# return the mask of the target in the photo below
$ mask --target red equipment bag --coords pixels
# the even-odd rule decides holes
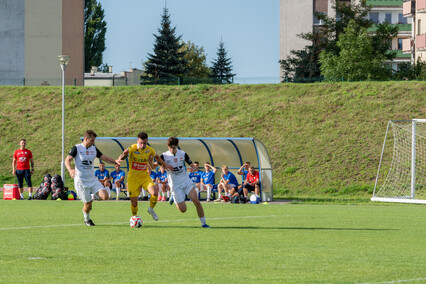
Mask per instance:
[[[15,199],[19,200],[20,198],[20,194],[19,189],[17,184],[4,184],[3,187],[3,199],[6,200],[11,200]]]

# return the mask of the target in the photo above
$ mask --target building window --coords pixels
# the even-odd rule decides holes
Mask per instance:
[[[398,38],[398,50],[402,50],[403,43],[403,39],[402,38]]]
[[[398,16],[398,24],[407,24],[407,18],[404,17],[402,13],[399,13]]]
[[[370,13],[370,19],[373,23],[374,24],[378,24],[379,22],[379,13]]]
[[[390,24],[392,23],[392,14],[390,13],[386,13],[385,16],[385,20],[384,21]]]

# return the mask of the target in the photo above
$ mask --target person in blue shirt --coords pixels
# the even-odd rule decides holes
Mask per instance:
[[[199,169],[199,164],[196,160],[193,164],[194,164],[194,166],[193,168],[189,167],[189,176],[196,186],[197,190],[196,188],[197,195],[198,194],[201,188],[201,178],[203,174],[204,173],[200,170]]]
[[[158,201],[168,201],[170,197],[170,188],[168,184],[168,180],[167,173],[164,167],[162,166],[160,166],[160,170],[161,171],[157,172],[157,180],[159,191],[159,197]],[[166,200],[166,196],[167,194],[167,198]],[[161,193],[161,197],[160,195]]]
[[[105,168],[105,164],[102,162],[100,162],[99,165],[99,170],[98,168],[95,172],[95,175],[101,183],[105,188],[111,188],[110,175],[108,170],[106,169]]]
[[[125,176],[125,172],[120,169],[120,164],[115,163],[115,171],[111,172],[110,177],[111,175],[112,181],[112,189],[115,189],[117,194],[116,199],[117,200],[119,199],[119,195],[121,190],[125,189],[124,180]]]
[[[201,185],[200,190],[202,191],[206,190],[207,192],[207,197],[206,201],[209,202],[211,193],[212,190],[215,182],[215,178],[216,168],[212,166],[209,162],[206,162],[204,166],[205,170],[201,177]]]
[[[241,185],[238,186],[238,190],[242,190],[244,182],[246,179],[247,175],[249,172],[250,166],[251,168],[251,163],[249,162],[245,162],[247,163],[243,164],[237,172],[238,175],[242,175],[242,181]]]
[[[219,201],[221,198],[223,202],[227,202],[230,200],[231,196],[231,190],[236,191],[234,190],[238,188],[238,182],[235,176],[231,171],[230,173],[228,166],[223,164],[222,169],[222,173],[220,182],[218,185],[218,193]],[[223,196],[221,196],[221,191],[225,192]]]

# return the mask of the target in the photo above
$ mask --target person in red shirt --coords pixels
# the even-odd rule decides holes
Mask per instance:
[[[260,196],[260,187],[259,172],[255,170],[253,166],[251,166],[244,182],[243,191],[244,197],[247,198],[248,192],[250,192],[254,190],[256,195]]]
[[[23,179],[25,178],[28,187],[29,195],[29,200],[33,199],[32,198],[32,188],[31,175],[34,174],[34,164],[32,152],[28,149],[26,149],[26,140],[21,138],[20,145],[20,149],[16,150],[13,155],[12,172],[13,176],[17,175],[16,176],[18,180],[18,185],[20,193],[20,200],[24,199],[23,194]],[[31,165],[31,171],[30,168],[30,163]]]

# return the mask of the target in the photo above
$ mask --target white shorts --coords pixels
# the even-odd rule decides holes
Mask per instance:
[[[185,201],[186,197],[191,191],[193,189],[196,187],[192,180],[188,179],[188,181],[184,182],[184,183],[177,186],[174,186],[174,184],[172,190],[173,198],[175,203],[180,203],[184,201]]]
[[[92,201],[92,194],[95,194],[101,190],[105,189],[103,185],[99,182],[99,180],[95,177],[91,180],[80,180],[78,177],[74,178],[74,183],[75,189],[80,200],[81,200],[86,203]]]

